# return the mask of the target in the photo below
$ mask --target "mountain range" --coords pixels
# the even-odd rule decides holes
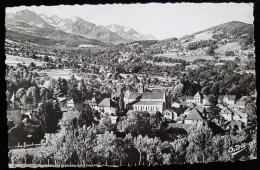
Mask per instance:
[[[42,36],[44,38],[51,38],[58,39],[50,35],[54,34],[56,35],[59,33],[64,35],[69,34],[75,35],[83,37],[87,39],[92,39],[100,41],[105,43],[109,43],[116,44],[129,42],[133,41],[148,40],[153,40],[156,38],[151,35],[144,35],[140,34],[132,28],[122,26],[114,24],[113,25],[103,26],[102,25],[98,26],[96,24],[88,22],[81,18],[77,16],[69,19],[60,18],[59,16],[55,15],[49,17],[44,14],[39,14],[39,15],[32,11],[27,9],[12,13],[6,13],[6,29],[22,34],[38,36]]]

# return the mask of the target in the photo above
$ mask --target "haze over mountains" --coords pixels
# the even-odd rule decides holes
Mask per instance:
[[[37,15],[36,13],[26,9],[27,10],[22,10],[15,13],[6,13],[6,26],[7,30],[11,30],[17,32],[31,35],[32,34],[38,34],[44,30],[41,29],[45,29],[48,33],[60,31],[67,33],[85,37],[85,38],[98,40],[106,43],[110,43],[114,44],[123,43],[139,40],[153,40],[156,38],[151,35],[144,35],[140,34],[136,31],[134,29],[118,25],[110,25],[106,27],[104,26],[98,26],[83,19],[79,17],[75,17],[68,19],[61,18],[56,15],[48,17],[44,14]],[[29,31],[26,28],[31,27],[29,28],[34,29]]]

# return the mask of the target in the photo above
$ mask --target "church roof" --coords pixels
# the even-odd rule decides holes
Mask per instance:
[[[129,95],[128,99],[135,99],[143,95],[142,94],[142,93],[133,92],[132,91]]]
[[[132,105],[163,105],[163,102],[161,101],[140,101],[134,104]]]
[[[164,93],[162,92],[155,92],[157,93],[153,92],[148,92],[142,93],[132,92],[131,94],[130,92],[128,99],[135,99],[139,97],[141,97],[143,99],[163,99],[164,97]]]

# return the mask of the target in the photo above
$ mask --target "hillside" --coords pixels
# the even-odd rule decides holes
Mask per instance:
[[[183,40],[183,42],[194,42],[204,40],[204,41],[209,40],[214,40],[217,42],[223,41],[230,42],[238,42],[238,44],[242,46],[246,46],[252,44],[253,44],[254,34],[254,28],[252,24],[248,24],[241,22],[235,21],[234,21],[222,24],[194,33],[194,34],[181,37],[180,40]]]
[[[37,32],[38,35],[36,36],[35,37],[33,32],[30,36],[30,34],[28,34],[17,32],[10,30],[7,29],[6,32],[6,38],[18,42],[24,41],[22,42],[28,42],[41,45],[61,45],[72,46],[76,47],[83,44],[105,46],[110,45],[96,40],[90,39],[89,39],[75,35],[68,34],[64,32],[60,31],[51,32],[51,33],[44,31],[44,30]]]

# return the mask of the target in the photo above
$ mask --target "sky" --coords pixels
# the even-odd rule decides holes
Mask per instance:
[[[185,3],[168,3],[164,4],[154,3],[148,4],[118,4],[96,5],[80,5],[40,6],[25,6],[6,8],[6,12],[13,13],[25,9],[31,10],[38,14],[46,14],[47,16],[56,15],[62,18],[71,18],[75,16],[79,16],[87,21],[98,25],[102,25],[106,26],[110,24],[116,24],[132,28],[141,34],[151,34],[158,39],[163,39],[175,37],[179,38],[182,36],[191,34],[213,26],[232,21],[240,21],[246,23],[253,24],[254,17],[253,16],[253,3]]]

